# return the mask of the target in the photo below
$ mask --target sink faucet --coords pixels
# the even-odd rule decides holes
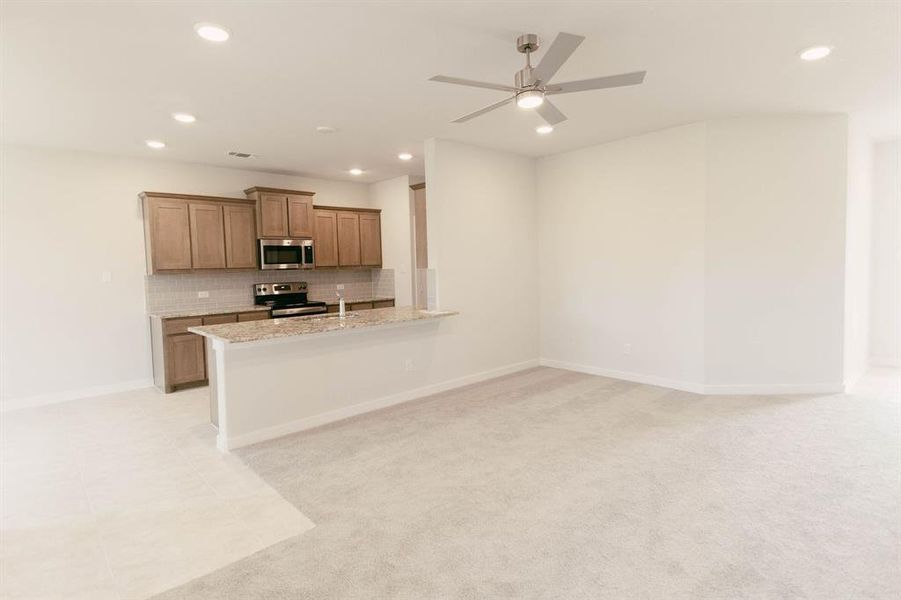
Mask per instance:
[[[344,285],[339,283],[336,287],[336,294],[339,300],[339,318],[345,318],[346,314],[344,294]]]

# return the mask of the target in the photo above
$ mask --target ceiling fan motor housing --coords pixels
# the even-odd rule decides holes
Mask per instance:
[[[536,34],[522,34],[516,40],[517,49],[520,53],[535,52],[540,46],[540,37]]]

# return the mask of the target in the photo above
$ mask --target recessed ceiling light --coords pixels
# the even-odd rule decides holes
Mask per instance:
[[[543,103],[544,99],[544,93],[537,90],[530,90],[517,94],[516,99],[517,105],[521,108],[535,108]]]
[[[166,144],[164,142],[155,140],[146,140],[145,143],[148,147],[155,149],[160,149],[165,148]]]
[[[317,126],[316,129],[317,132],[325,134],[328,134],[337,132],[337,129],[333,127],[329,126]]]
[[[549,125],[539,125],[541,126],[536,127],[535,131],[540,134],[545,135],[543,134],[548,134],[554,131],[554,130],[553,126]]]
[[[175,113],[171,116],[177,121],[184,123],[193,123],[197,120],[195,116],[187,113]]]
[[[400,160],[407,161],[413,159],[413,155],[409,153],[404,152],[397,155]]]
[[[830,54],[832,50],[829,46],[815,46],[803,50],[799,55],[802,60],[809,61],[815,61],[824,58]]]
[[[349,171],[350,174],[356,176],[363,174],[363,170],[359,168],[351,168]]]
[[[194,27],[195,32],[202,38],[208,41],[215,42],[223,42],[229,39],[230,35],[228,30],[218,25],[210,23],[197,23]]]

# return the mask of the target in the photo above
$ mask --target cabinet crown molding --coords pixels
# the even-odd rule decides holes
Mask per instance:
[[[244,194],[251,194],[257,192],[291,195],[298,195],[311,196],[315,195],[315,192],[276,188],[255,186],[244,190]]]
[[[173,199],[215,202],[222,202],[237,203],[243,205],[253,205],[255,201],[244,198],[220,197],[216,196],[198,195],[175,193],[154,192],[144,191],[139,194],[139,198],[146,199],[152,198]]]
[[[333,206],[313,205],[314,210],[322,210],[343,212],[366,213],[381,213],[381,209],[352,207],[346,206]]]

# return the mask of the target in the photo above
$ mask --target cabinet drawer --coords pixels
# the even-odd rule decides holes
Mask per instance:
[[[172,335],[182,333],[187,333],[187,329],[190,327],[195,327],[203,324],[201,317],[190,317],[184,318],[165,319],[163,322],[163,331],[164,335]]]
[[[339,306],[337,305],[327,305],[327,313],[335,313],[339,312]]]
[[[394,300],[387,300],[381,301],[373,302],[373,308],[377,309],[380,308],[387,308],[396,306]]]
[[[360,303],[353,303],[348,305],[348,310],[364,310],[373,308],[373,302],[362,302]]]
[[[204,325],[212,325],[237,322],[237,314],[223,314],[221,315],[217,315],[205,316],[202,320]]]
[[[254,312],[242,313],[238,314],[238,322],[243,322],[261,320],[268,320],[270,317],[268,311],[256,311]]]

